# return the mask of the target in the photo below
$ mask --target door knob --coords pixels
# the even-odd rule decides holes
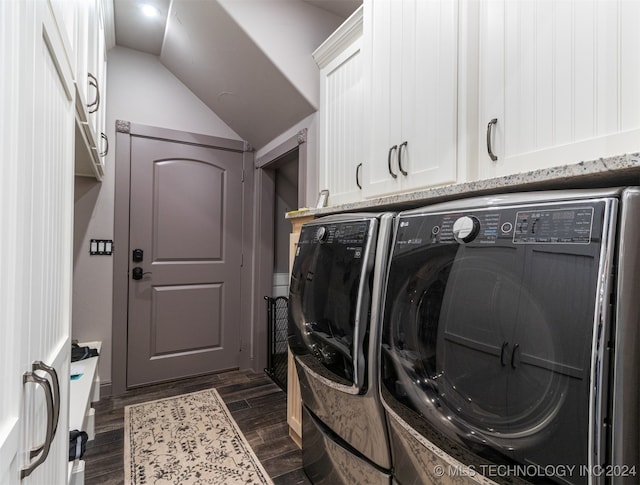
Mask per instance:
[[[137,280],[141,280],[145,274],[153,274],[150,272],[144,272],[142,268],[140,267],[134,267],[132,270],[132,279]]]

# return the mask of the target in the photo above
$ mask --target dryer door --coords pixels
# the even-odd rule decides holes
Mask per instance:
[[[303,226],[292,271],[289,301],[289,344],[292,352],[316,373],[342,385],[352,388],[354,393],[360,391],[364,387],[365,373],[364,347],[369,324],[371,297],[371,275],[375,253],[375,245],[378,223],[376,218],[350,221],[332,222],[315,221],[311,224]]]
[[[493,246],[479,251],[453,243],[433,246],[405,253],[395,252],[388,284],[383,339],[383,382],[402,403],[425,414],[424,408],[450,417],[445,424],[446,429],[459,422],[488,434],[501,435],[511,433],[508,399],[509,374],[506,370],[510,360],[517,309],[519,280],[516,271],[516,250],[505,246]],[[497,259],[502,265],[496,267]]]

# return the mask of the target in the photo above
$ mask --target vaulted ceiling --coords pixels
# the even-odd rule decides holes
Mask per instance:
[[[361,4],[360,0],[114,0],[115,44],[156,55],[164,65],[240,136],[256,148],[260,148],[317,109],[318,103],[318,71],[310,54]],[[151,17],[140,16],[143,3],[155,7]]]

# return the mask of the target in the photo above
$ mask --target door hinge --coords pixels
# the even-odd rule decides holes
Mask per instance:
[[[243,182],[244,184],[245,180],[245,171],[243,168],[242,173],[241,182]]]
[[[241,262],[240,267],[243,267],[244,263],[244,255],[242,252],[241,257]]]

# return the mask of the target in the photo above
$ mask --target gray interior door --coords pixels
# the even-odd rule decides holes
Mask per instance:
[[[241,223],[243,153],[156,139],[132,137],[131,152],[131,184],[130,217],[127,387],[131,387],[237,367],[239,358],[240,269],[242,252]],[[142,250],[142,255],[135,255],[134,250]]]

